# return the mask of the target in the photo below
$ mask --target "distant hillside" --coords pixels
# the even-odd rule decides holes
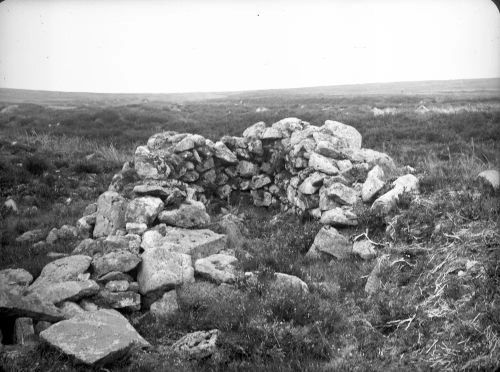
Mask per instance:
[[[54,104],[70,104],[74,103],[85,104],[121,105],[122,104],[141,103],[149,101],[179,102],[200,101],[218,99],[238,99],[261,98],[271,96],[331,96],[354,95],[371,95],[375,94],[386,95],[444,94],[457,93],[481,93],[491,95],[500,95],[500,78],[493,78],[489,79],[478,79],[435,81],[403,82],[362,84],[279,89],[232,92],[180,93],[153,94],[149,93],[135,93],[131,94],[115,93],[57,92],[0,88],[0,102],[19,103]]]

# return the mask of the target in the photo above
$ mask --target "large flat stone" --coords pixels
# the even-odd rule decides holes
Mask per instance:
[[[151,292],[169,290],[184,283],[194,282],[194,270],[192,266],[191,258],[189,255],[175,252],[171,252],[162,247],[157,247],[146,250],[142,255],[142,262],[139,268],[137,278],[141,294],[145,295]]]
[[[148,250],[152,248],[161,247],[169,251],[187,254],[196,259],[218,253],[226,247],[226,235],[214,233],[213,231],[206,229],[194,230],[172,227],[167,227],[165,237],[156,231],[152,230],[148,231],[144,234],[141,246],[144,250]]]
[[[31,289],[44,286],[50,284],[74,280],[78,278],[79,274],[86,272],[90,265],[92,258],[85,255],[73,255],[71,256],[65,257],[51,262],[44,267],[40,275],[33,283],[30,288]]]
[[[45,301],[56,304],[66,300],[77,300],[81,298],[94,295],[99,291],[99,286],[94,280],[84,280],[82,281],[68,281],[48,284],[44,286],[39,286],[33,289],[31,293],[32,293]]]
[[[148,342],[142,338],[130,324],[127,319],[115,310],[102,309],[97,311],[83,313],[72,318],[55,324],[40,333],[40,338],[65,354],[71,356],[88,365],[103,365],[109,363],[126,354],[132,345],[137,344],[144,347],[149,346]]]
[[[29,317],[38,320],[42,320],[51,322],[58,321],[63,319],[63,315],[53,304],[43,300],[34,295],[23,296],[16,292],[12,292],[2,288],[0,291],[0,319],[7,317]]]

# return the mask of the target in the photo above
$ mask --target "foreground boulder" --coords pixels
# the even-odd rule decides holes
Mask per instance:
[[[40,333],[40,338],[65,354],[71,356],[88,365],[103,365],[109,363],[126,354],[131,347],[135,344],[144,347],[150,346],[148,342],[142,338],[130,324],[125,317],[115,310],[102,309],[94,312],[86,312],[78,315],[68,320],[62,321],[53,325]]]
[[[347,238],[342,235],[334,228],[330,226],[324,226],[317,234],[311,247],[306,256],[312,258],[319,258],[323,254],[334,257],[338,259],[348,258],[352,251],[352,245]]]

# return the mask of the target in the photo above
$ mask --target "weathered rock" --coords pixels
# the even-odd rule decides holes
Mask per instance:
[[[141,246],[145,251],[160,247],[168,251],[189,254],[195,259],[218,253],[225,248],[226,242],[226,236],[206,229],[194,230],[172,227],[167,227],[165,236],[154,230],[147,231],[144,236]]]
[[[52,323],[45,321],[37,321],[34,327],[35,333],[36,335],[40,335],[38,334],[52,325]]]
[[[96,219],[96,222],[93,233],[94,237],[100,237],[107,236],[116,232],[116,231],[125,227],[125,217],[126,201],[121,195],[113,191],[106,191],[98,197],[98,207]]]
[[[282,289],[289,289],[296,290],[308,293],[309,291],[307,284],[299,278],[295,276],[283,273],[274,273],[274,280],[271,282],[270,287],[271,290]]]
[[[99,255],[94,257],[92,261],[92,266],[96,275],[99,276],[115,271],[123,272],[127,272],[135,268],[141,261],[140,257],[136,254],[125,250],[121,250],[119,251],[113,251],[103,255]]]
[[[395,173],[397,169],[393,159],[386,154],[370,149],[364,149],[353,150],[351,149],[345,152],[344,153],[350,161],[357,163],[367,163],[371,167],[378,165],[383,169],[384,173],[387,178],[391,177]]]
[[[393,189],[384,194],[375,200],[372,205],[371,210],[375,213],[382,215],[388,214],[392,210],[394,209],[400,196],[406,192],[410,193],[414,192],[418,192],[418,179],[414,175],[408,174],[400,177],[393,182]]]
[[[334,160],[326,157],[317,153],[311,153],[309,160],[309,167],[320,172],[330,175],[335,175],[339,173],[339,169],[338,169]]]
[[[195,267],[195,273],[203,277],[218,283],[231,283],[235,281],[236,277],[236,270],[234,264],[238,261],[236,257],[225,254],[217,254],[196,260],[194,267]]]
[[[356,254],[365,260],[369,260],[375,258],[377,254],[372,243],[368,240],[361,240],[359,241],[355,241],[353,244],[353,253]]]
[[[91,296],[95,294],[99,291],[99,286],[94,280],[86,280],[82,281],[70,281],[51,283],[42,286],[38,286],[30,290],[30,293],[35,295],[48,302],[56,304],[68,300],[77,300],[83,297]]]
[[[33,280],[32,275],[28,271],[18,268],[20,269],[8,269],[0,270],[0,290],[9,288],[10,289],[17,289],[22,290],[22,288],[28,286]]]
[[[250,187],[254,190],[259,189],[271,183],[271,180],[269,176],[265,175],[259,175],[252,177],[250,185]]]
[[[129,223],[143,223],[149,225],[154,221],[164,206],[163,202],[160,198],[147,196],[134,199],[128,203],[125,213],[125,221]]]
[[[324,125],[321,128],[322,130],[335,136],[343,141],[345,147],[356,149],[360,149],[362,142],[362,137],[360,133],[353,127],[339,122],[330,120],[326,120]]]
[[[194,281],[194,270],[192,266],[190,255],[174,252],[170,252],[161,247],[147,249],[142,255],[142,262],[139,268],[137,278],[140,289],[140,293],[144,295],[154,291],[163,291],[172,289],[184,283],[189,283]]]
[[[19,243],[34,242],[38,241],[41,239],[43,239],[44,235],[43,231],[40,229],[36,229],[28,231],[25,232],[21,235],[16,238],[15,241]]]
[[[92,259],[88,256],[82,255],[74,255],[55,260],[46,265],[42,270],[40,275],[30,287],[32,289],[50,284],[75,280],[77,280],[78,276],[88,270]]]
[[[348,258],[352,251],[352,244],[334,228],[329,226],[324,226],[317,234],[311,247],[306,256],[313,258],[318,258],[321,253],[340,259]]]
[[[176,144],[173,148],[174,152],[181,152],[191,150],[195,148],[196,147],[205,145],[205,139],[203,136],[195,134],[190,134],[184,138]]]
[[[171,290],[163,294],[161,299],[151,304],[150,309],[151,314],[158,318],[165,318],[174,315],[179,309],[177,298],[177,294],[175,290]]]
[[[166,163],[162,162],[160,158],[150,151],[147,146],[137,146],[134,156],[134,162],[135,170],[140,178],[145,179],[167,179],[171,172],[171,168]]]
[[[66,319],[70,319],[76,316],[84,313],[85,311],[83,308],[74,302],[68,301],[63,301],[59,306],[59,308],[64,315],[65,320]]]
[[[321,187],[323,185],[323,181],[325,177],[325,175],[321,173],[317,172],[315,172],[306,178],[299,187],[299,190],[302,194],[309,195],[316,193]]]
[[[388,256],[383,254],[377,261],[375,265],[367,279],[365,286],[365,290],[370,296],[377,293],[382,286],[382,282],[380,277],[384,270],[386,269],[387,265]]]
[[[4,289],[0,293],[0,319],[7,317],[27,317],[39,320],[52,321],[50,322],[58,321],[63,319],[63,315],[53,304],[43,300],[34,295],[21,295],[17,292]]]
[[[254,205],[258,207],[267,207],[271,205],[272,203],[272,195],[268,192],[261,190],[251,190],[251,195],[253,199]]]
[[[220,331],[215,329],[208,331],[199,331],[187,334],[172,345],[172,349],[183,357],[189,359],[201,359],[212,355],[216,350],[216,344]]]
[[[358,222],[357,217],[352,211],[347,210],[337,207],[332,209],[324,212],[321,216],[320,223],[330,225],[334,227],[338,227],[357,226]]]
[[[494,190],[498,190],[500,187],[500,172],[497,170],[493,170],[489,170],[483,171],[478,174],[477,178],[481,180],[492,187]]]
[[[140,310],[141,306],[141,298],[140,294],[132,291],[128,291],[114,292],[104,289],[99,292],[95,299],[96,303],[101,306],[109,308],[125,310],[132,311],[136,311]]]
[[[335,182],[321,190],[321,194],[325,197],[335,202],[340,205],[351,205],[355,204],[358,199],[358,193],[353,189],[338,182]]]
[[[372,200],[376,195],[384,186],[385,184],[383,180],[384,178],[384,172],[380,166],[377,165],[371,169],[368,173],[367,177],[362,187],[362,199],[364,202],[368,202]]]
[[[92,232],[96,222],[96,219],[97,213],[95,213],[91,215],[84,216],[77,221],[76,226],[78,236],[82,238],[89,238],[92,236]],[[47,243],[49,243],[48,239],[49,239],[47,236]]]
[[[256,123],[249,127],[243,131],[243,137],[248,138],[254,138],[259,139],[266,128],[266,125],[263,121]]]
[[[36,343],[36,337],[33,324],[33,319],[25,317],[21,317],[16,319],[14,323],[14,344],[25,345]]]
[[[237,156],[236,156],[223,142],[219,141],[215,143],[214,148],[214,156],[220,160],[227,164],[237,164],[238,162]]]
[[[203,203],[192,200],[186,200],[186,202],[180,205],[178,209],[172,210],[166,210],[161,212],[158,218],[160,221],[172,226],[187,228],[203,227],[210,223],[210,218]]]
[[[238,163],[237,170],[238,174],[242,177],[251,177],[256,175],[259,171],[259,167],[257,164],[244,160],[243,160]]]
[[[113,280],[106,283],[105,288],[111,292],[123,292],[128,290],[130,285],[128,280]]]
[[[94,312],[86,312],[76,316],[71,319],[57,323],[40,333],[40,338],[63,353],[74,357],[79,361],[89,365],[104,365],[113,361],[127,353],[131,346],[135,344],[145,347],[149,345],[135,330],[123,316],[115,310],[102,309]]]
[[[120,281],[124,280],[129,282],[133,282],[133,278],[128,274],[122,272],[116,271],[112,271],[97,278],[97,282],[98,282],[102,284],[106,284],[111,281]]]
[[[127,223],[126,224],[126,231],[129,233],[141,235],[148,229],[148,227],[145,223],[141,223],[129,222]]]

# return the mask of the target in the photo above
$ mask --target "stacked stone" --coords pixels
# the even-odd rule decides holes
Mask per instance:
[[[357,217],[353,210],[354,204],[371,203],[385,185],[386,181],[394,175],[396,168],[392,159],[386,154],[361,147],[362,141],[361,135],[355,128],[335,121],[327,120],[323,126],[315,126],[296,118],[286,118],[267,127],[264,122],[259,122],[246,129],[241,137],[225,136],[215,143],[199,135],[170,132],[159,133],[150,138],[146,146],[139,146],[135,153],[134,166],[139,178],[146,181],[147,187],[175,181],[182,185],[180,193],[189,193],[191,198],[203,201],[214,194],[220,198],[228,198],[233,191],[250,192],[256,206],[280,205],[283,209],[291,208],[298,213],[307,213],[327,224],[339,227],[356,225]],[[385,213],[388,207],[375,207]]]

